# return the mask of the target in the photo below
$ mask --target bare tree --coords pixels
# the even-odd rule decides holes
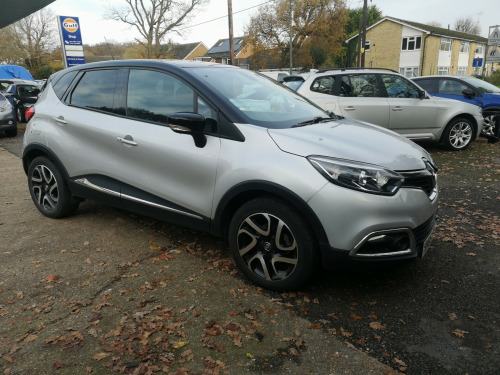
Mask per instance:
[[[479,21],[474,21],[471,16],[467,16],[469,17],[463,17],[458,19],[455,23],[454,30],[470,34],[479,35],[480,35],[481,31],[481,28],[479,24]]]
[[[6,60],[13,63],[25,65],[29,69],[33,71],[45,63],[44,61],[57,45],[56,39],[55,20],[54,14],[46,8],[24,18],[10,26],[2,30],[3,37],[0,46],[0,60]]]
[[[123,22],[136,28],[144,40],[137,39],[138,42],[145,47],[147,58],[160,58],[160,44],[168,32],[177,32],[187,19],[191,12],[207,2],[207,0],[134,0],[124,0],[125,5],[121,7],[110,7],[106,13],[105,18]]]
[[[432,20],[434,21],[431,21],[427,23],[425,23],[429,26],[442,28],[442,24],[437,20]]]

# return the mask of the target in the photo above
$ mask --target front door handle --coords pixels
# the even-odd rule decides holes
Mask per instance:
[[[117,139],[119,142],[128,146],[137,146],[138,144],[138,143],[134,141],[132,137],[129,135],[128,135],[124,137],[117,137]]]
[[[344,110],[347,111],[352,111],[356,110],[356,108],[352,106],[347,106],[349,107],[345,107]]]
[[[398,106],[397,107],[393,107],[392,110],[395,111],[401,111],[404,109],[402,107]]]

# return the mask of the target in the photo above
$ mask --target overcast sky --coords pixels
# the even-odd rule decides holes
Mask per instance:
[[[436,21],[440,23],[443,28],[452,27],[457,19],[470,15],[481,24],[482,36],[487,37],[489,26],[500,25],[500,0],[368,0],[368,5],[376,5],[385,15],[416,22],[425,23]],[[125,3],[120,0],[57,0],[48,7],[57,15],[79,17],[83,42],[87,44],[94,44],[104,42],[105,37],[108,41],[123,42],[131,41],[140,36],[132,27],[115,21],[103,20],[107,5],[119,5]],[[182,30],[182,36],[172,34],[167,37],[179,43],[202,42],[209,48],[213,46],[218,39],[228,38],[227,0],[211,0],[203,8],[196,12],[186,26],[193,26]],[[233,12],[234,36],[242,36],[251,16],[256,14],[258,10],[258,5],[271,2],[267,0],[232,0]],[[351,8],[363,7],[363,0],[347,0],[347,5]],[[224,17],[216,21],[208,22],[220,17]]]

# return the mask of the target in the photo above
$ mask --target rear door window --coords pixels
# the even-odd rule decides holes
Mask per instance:
[[[343,75],[341,78],[339,92],[339,96],[348,97],[381,97],[383,96],[379,89],[377,75],[373,74],[360,74],[358,75]]]
[[[114,97],[118,69],[107,69],[103,70],[87,71],[80,80],[70,96],[70,104],[75,106],[93,109],[113,113]]]

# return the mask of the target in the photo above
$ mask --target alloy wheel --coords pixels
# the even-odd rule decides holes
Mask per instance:
[[[495,120],[495,115],[491,115],[484,117],[484,123],[483,127],[482,134],[488,136],[493,136],[496,123],[495,125],[496,118]]]
[[[47,211],[52,211],[56,209],[59,199],[59,191],[57,181],[51,170],[44,165],[37,165],[33,170],[31,178],[32,184],[32,189],[34,196],[40,207]]]
[[[471,141],[473,132],[470,124],[464,121],[458,121],[452,128],[449,134],[449,140],[451,145],[456,149],[460,149],[466,147]]]
[[[251,272],[259,277],[269,281],[287,279],[294,271],[298,262],[298,247],[294,235],[284,221],[277,217],[267,213],[257,213],[249,216],[243,221],[239,227],[237,234],[237,244],[240,257]]]

